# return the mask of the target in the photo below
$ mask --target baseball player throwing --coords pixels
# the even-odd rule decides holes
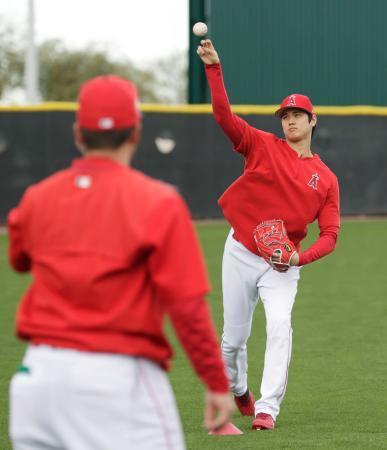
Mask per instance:
[[[30,342],[21,369],[12,379],[10,391],[10,434],[15,450],[125,450],[181,450],[186,448],[173,395],[164,370],[168,368],[172,352],[163,332],[163,316],[167,313],[197,373],[208,388],[205,400],[205,425],[211,431],[228,422],[233,407],[221,354],[204,296],[209,288],[201,254],[186,205],[175,189],[128,167],[139,140],[141,125],[135,85],[126,80],[111,75],[88,80],[81,88],[76,122],[74,129],[75,141],[84,155],[68,168],[27,189],[18,207],[9,214],[10,261],[15,270],[22,272],[32,271],[33,281],[21,302],[17,318],[17,334]]]
[[[236,151],[243,155],[245,162],[243,174],[224,192],[219,201],[225,217],[232,226],[226,242],[223,259],[222,276],[224,315],[222,350],[227,366],[231,389],[234,394],[236,403],[242,414],[254,416],[253,429],[273,429],[275,424],[286,389],[292,342],[291,314],[296,295],[301,266],[308,264],[326,255],[334,250],[340,226],[339,209],[339,192],[337,178],[332,172],[311,149],[311,139],[317,118],[309,98],[300,94],[293,94],[285,98],[275,114],[281,121],[285,139],[281,139],[272,134],[254,128],[232,113],[224,85],[219,57],[210,40],[203,40],[196,51],[204,63],[212,98],[213,111],[216,121],[232,142]],[[259,298],[265,310],[267,339],[260,399],[254,403],[253,395],[247,384],[247,356],[246,345],[250,334],[253,313]],[[300,254],[300,243],[307,233],[307,225],[318,220],[320,233],[316,243]]]

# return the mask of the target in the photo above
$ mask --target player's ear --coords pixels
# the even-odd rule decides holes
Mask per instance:
[[[129,142],[132,144],[136,145],[139,143],[141,136],[142,126],[141,122],[138,122],[133,128],[129,137]]]
[[[316,126],[317,122],[317,118],[316,114],[313,113],[312,116],[311,122],[313,126]]]
[[[75,122],[74,124],[73,122],[73,132],[74,142],[76,146],[81,153],[84,153],[85,148],[84,150],[83,140],[79,125]]]

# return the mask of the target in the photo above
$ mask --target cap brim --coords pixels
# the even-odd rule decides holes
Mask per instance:
[[[276,111],[275,111],[274,115],[277,117],[281,117],[282,113],[287,110],[292,109],[297,109],[305,112],[309,114],[314,114],[314,112],[311,112],[304,108],[299,107],[295,106],[288,106],[286,107],[280,108]]]

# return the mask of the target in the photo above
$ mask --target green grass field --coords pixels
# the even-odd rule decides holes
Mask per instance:
[[[303,269],[297,298],[293,313],[293,353],[288,388],[275,431],[258,432],[250,429],[251,420],[235,414],[233,421],[246,434],[232,437],[208,436],[202,428],[203,388],[194,375],[173,334],[169,333],[176,350],[171,379],[176,395],[186,435],[188,450],[261,449],[387,449],[387,265],[384,252],[387,247],[387,220],[370,221],[344,221],[338,247],[334,254]],[[0,321],[1,356],[0,363],[0,450],[11,449],[7,435],[8,399],[8,382],[20,360],[24,346],[13,337],[14,314],[18,299],[28,283],[28,277],[13,274],[7,266],[5,254],[6,239],[3,235],[1,239],[0,268],[1,303]],[[215,321],[220,336],[222,321],[220,274],[222,249],[227,232],[226,224],[199,224],[197,228],[202,242],[213,288],[209,297]],[[259,306],[255,314],[253,330],[249,343],[249,384],[257,396],[260,382],[265,338],[263,311]],[[308,241],[315,236],[316,231],[313,227]]]

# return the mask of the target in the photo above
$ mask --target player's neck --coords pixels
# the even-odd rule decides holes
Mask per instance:
[[[311,138],[306,138],[308,139],[303,139],[299,141],[292,141],[286,140],[288,145],[297,153],[300,158],[304,158],[313,157],[313,154],[310,147],[311,147]]]
[[[122,165],[129,166],[131,162],[132,157],[134,153],[134,148],[131,146],[123,146],[118,149],[114,149],[110,150],[106,149],[91,149],[84,153],[84,158],[93,157],[98,157],[107,158],[112,160]]]

